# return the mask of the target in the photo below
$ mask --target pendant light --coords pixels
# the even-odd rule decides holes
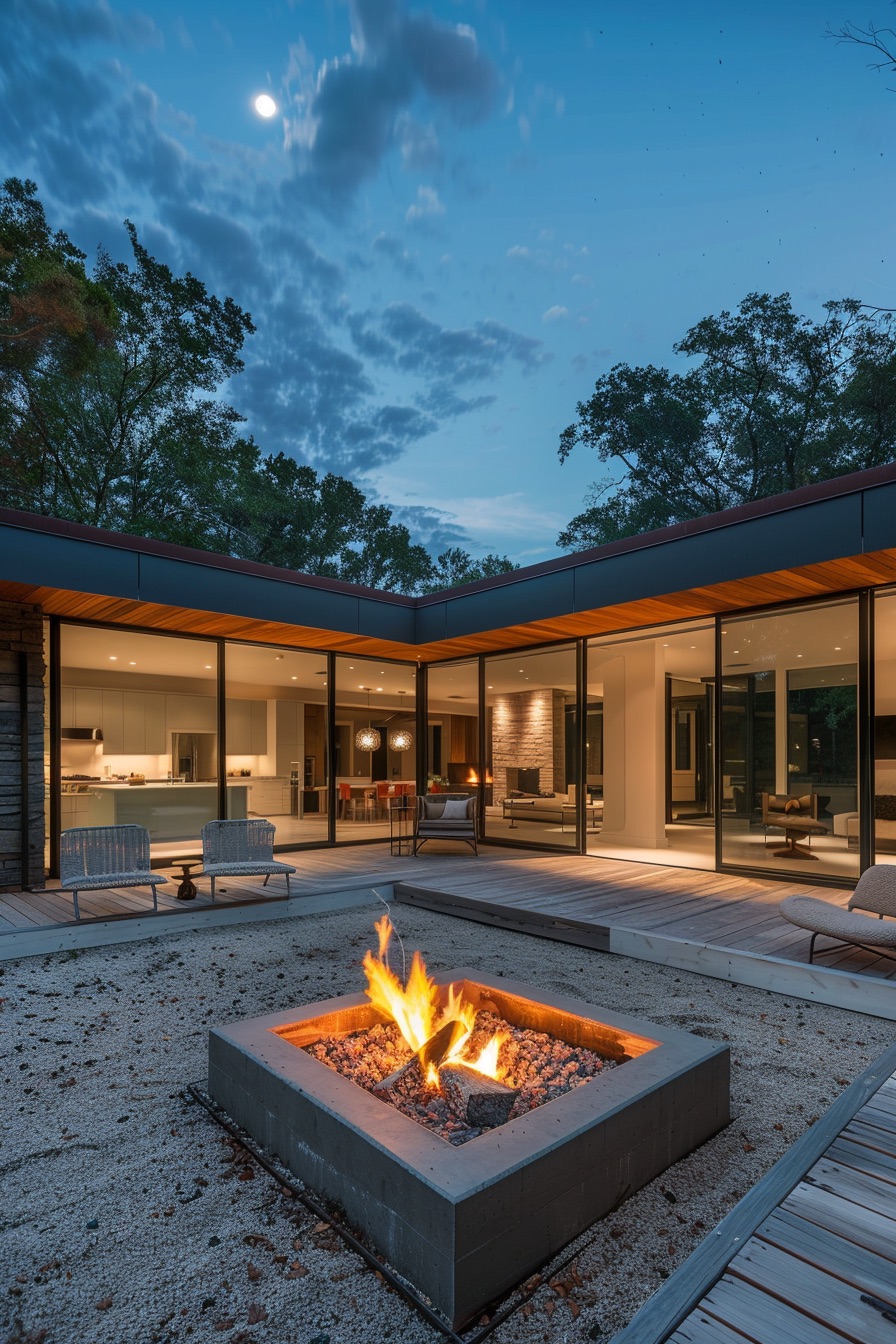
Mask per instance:
[[[370,693],[372,688],[360,688],[367,691],[368,707],[368,726],[358,731],[355,737],[355,745],[358,750],[372,752],[379,749],[382,739],[379,730],[370,725]]]
[[[387,739],[389,749],[396,752],[403,752],[411,749],[413,745],[414,740],[412,732],[407,728],[398,727],[389,732]],[[403,690],[399,690],[397,695],[402,696],[408,693]]]

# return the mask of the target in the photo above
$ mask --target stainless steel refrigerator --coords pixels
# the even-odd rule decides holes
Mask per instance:
[[[172,734],[172,773],[175,778],[183,778],[184,782],[213,782],[217,780],[217,735],[212,733],[188,733],[181,732]]]

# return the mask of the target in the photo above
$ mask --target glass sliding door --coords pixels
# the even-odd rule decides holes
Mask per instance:
[[[575,646],[566,645],[541,651],[485,658],[486,759],[483,764],[486,778],[485,836],[572,849],[577,844],[578,782],[576,698],[577,678]]]
[[[336,841],[388,839],[390,834],[390,807],[396,797],[416,795],[416,670],[413,665],[343,656],[336,658],[335,752],[334,769],[336,792]]]
[[[202,824],[218,816],[218,752],[217,645],[211,642],[123,630],[63,624],[60,629],[60,828],[135,823],[149,830],[153,858],[198,851]]]
[[[721,734],[722,860],[724,864],[781,870],[806,876],[827,875],[849,879],[858,876],[858,601],[852,598],[725,620],[721,634]]]
[[[874,863],[896,863],[896,592],[890,591],[874,595],[874,707],[873,740],[874,768],[873,781],[874,803],[872,853]],[[850,845],[858,845],[858,814],[845,820]]]
[[[328,841],[327,655],[290,649],[235,643],[225,645],[226,796],[228,817],[264,817],[274,823],[276,845],[324,844]]]
[[[484,784],[486,806],[491,803],[491,779],[482,780],[482,771],[479,757],[478,664],[476,659],[457,663],[430,666],[427,675],[427,792],[446,792],[479,796],[480,782]]]
[[[712,868],[715,864],[714,764],[713,741],[714,625],[706,622],[696,625],[673,625],[588,641],[586,677],[587,700],[585,786],[588,793],[586,845],[588,853],[696,868]]]

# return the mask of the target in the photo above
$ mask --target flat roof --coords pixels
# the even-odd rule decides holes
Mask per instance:
[[[633,628],[817,596],[896,581],[896,464],[889,464],[442,592],[412,597],[19,511],[0,509],[0,599],[39,604],[49,615],[410,660],[427,661]]]

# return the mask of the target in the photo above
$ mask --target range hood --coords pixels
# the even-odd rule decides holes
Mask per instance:
[[[103,742],[103,730],[99,728],[68,727],[61,730],[61,739],[66,740],[73,740]]]

